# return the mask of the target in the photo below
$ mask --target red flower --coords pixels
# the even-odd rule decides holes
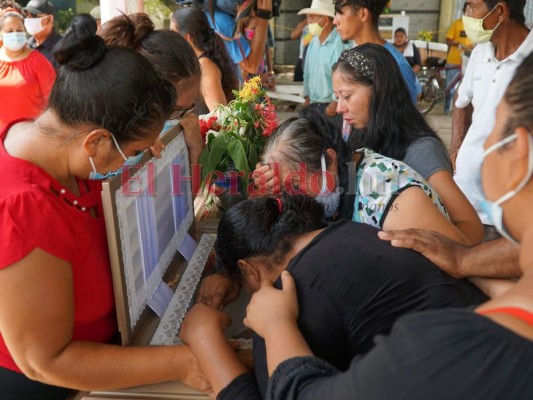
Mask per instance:
[[[206,141],[206,137],[209,130],[216,130],[220,129],[220,128],[217,123],[217,117],[215,116],[211,116],[207,121],[203,119],[199,119],[200,130],[202,138],[205,142]]]
[[[267,98],[260,111],[261,120],[261,124],[263,128],[263,132],[262,133],[264,137],[269,137],[278,126],[277,120],[277,116],[275,112],[275,106],[271,104],[270,100],[271,99]]]

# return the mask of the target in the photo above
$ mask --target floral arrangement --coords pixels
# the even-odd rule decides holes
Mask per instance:
[[[417,35],[417,39],[420,40],[430,42],[433,40],[433,35],[431,31],[425,30],[420,30]]]
[[[245,82],[241,90],[234,92],[236,98],[225,106],[221,105],[211,113],[200,118],[200,126],[206,145],[200,156],[200,164],[203,165],[202,172],[202,180],[206,186],[214,182],[223,186],[228,175],[237,173],[240,177],[242,183],[246,185],[252,172],[256,165],[266,140],[278,126],[277,116],[275,109],[262,86],[260,77],[255,77]]]

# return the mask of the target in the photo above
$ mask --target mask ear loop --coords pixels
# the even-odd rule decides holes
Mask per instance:
[[[493,8],[493,9],[489,11],[489,12],[486,16],[481,19],[484,20],[495,11],[498,6],[503,6],[503,4],[501,3],[497,3]],[[494,31],[498,28],[502,21],[498,18],[498,24],[491,30]]]
[[[110,133],[110,134],[115,145],[120,154],[126,162],[128,159],[123,152],[120,147],[116,139],[112,133]]]
[[[501,198],[494,202],[495,205],[500,205],[516,195],[518,193],[525,187],[531,178],[533,174],[533,139],[529,133],[528,135],[528,142],[529,146],[528,157],[528,170],[522,181],[521,181],[517,187],[501,197]],[[491,152],[504,145],[516,139],[518,135],[515,133],[501,142],[494,145],[487,149],[486,153]]]
[[[89,159],[91,166],[93,170],[93,172],[97,173],[97,171],[93,160],[92,157],[89,157]]]
[[[327,173],[325,157],[324,152],[321,156],[321,163],[322,181],[322,185],[321,189],[320,194],[324,194],[327,193]]]

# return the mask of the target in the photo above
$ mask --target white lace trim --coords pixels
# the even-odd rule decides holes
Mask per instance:
[[[188,196],[188,207],[187,214],[163,252],[156,265],[146,281],[142,258],[139,260],[143,253],[140,242],[140,229],[148,229],[145,225],[141,226],[140,216],[137,209],[135,221],[130,220],[128,213],[131,207],[137,207],[140,203],[134,204],[136,200],[140,200],[140,195],[124,194],[121,189],[116,192],[116,201],[117,215],[123,258],[123,264],[126,288],[129,308],[130,328],[134,328],[149,300],[156,291],[164,273],[191,226],[194,218],[190,181],[186,181]],[[188,155],[188,151],[182,132],[168,144],[164,150],[160,159],[153,158],[131,177],[130,183],[136,183],[132,191],[140,189],[147,190],[150,176],[155,173],[153,179],[171,168],[171,164],[177,157],[181,157],[181,161],[184,169],[185,175],[190,176]],[[151,197],[157,200],[157,193]],[[149,167],[150,163],[154,163],[154,167]],[[173,215],[173,210],[169,210],[170,215]],[[153,235],[157,235],[156,231],[151,233]]]
[[[177,336],[185,315],[191,304],[207,260],[213,248],[216,236],[209,234],[204,234],[201,239],[182,277],[171,301],[156,330],[150,343],[152,345],[172,345],[182,343]]]

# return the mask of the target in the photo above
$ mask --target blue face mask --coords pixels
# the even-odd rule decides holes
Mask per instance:
[[[180,123],[180,120],[174,119],[170,119],[172,120],[166,120],[163,128],[159,135],[161,135]]]
[[[321,165],[323,178],[322,181],[322,187],[320,193],[314,198],[318,203],[323,205],[326,217],[326,218],[330,218],[334,216],[337,211],[340,201],[340,193],[338,193],[336,189],[332,191],[328,191],[327,182],[327,173],[326,166],[325,157],[323,154],[321,157]]]
[[[505,226],[503,220],[503,209],[500,205],[509,200],[522,190],[530,180],[533,174],[533,140],[530,134],[528,136],[529,150],[528,169],[524,178],[515,189],[507,193],[494,202],[487,200],[485,194],[481,200],[481,207],[490,219],[495,227],[502,236],[513,243],[518,244],[518,242],[514,239]],[[483,154],[483,159],[496,150],[517,139],[517,135],[516,133],[489,147]]]
[[[120,175],[124,166],[133,165],[139,164],[145,152],[140,151],[135,155],[130,157],[126,157],[117,142],[114,136],[111,133],[111,137],[118,151],[125,161],[122,167],[115,171],[111,171],[105,174],[102,174],[96,171],[96,168],[92,157],[88,157],[93,170],[90,174],[88,180],[103,180],[111,178]]]
[[[27,42],[26,34],[23,32],[11,32],[9,33],[3,33],[2,36],[3,43],[6,48],[11,51],[19,51],[24,47]]]

